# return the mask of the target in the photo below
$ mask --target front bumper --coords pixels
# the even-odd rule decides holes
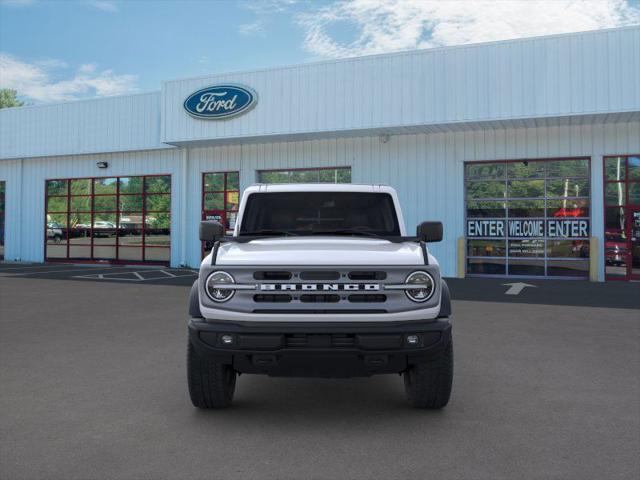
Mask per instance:
[[[318,323],[253,322],[240,324],[226,321],[216,321],[192,318],[189,322],[189,338],[199,356],[230,365],[238,372],[265,374],[273,376],[339,377],[369,376],[374,374],[403,372],[411,364],[437,355],[451,340],[451,323],[446,319],[405,322],[366,323],[362,322]],[[417,344],[410,344],[406,338],[410,335],[419,337]],[[232,343],[225,345],[222,340],[224,335],[232,337]]]

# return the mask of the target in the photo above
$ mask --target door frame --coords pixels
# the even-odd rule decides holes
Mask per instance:
[[[640,184],[640,179],[636,180],[629,180],[629,157],[640,157],[640,154],[621,154],[619,155],[607,155],[603,156],[603,169],[602,173],[603,195],[602,201],[603,209],[603,240],[604,254],[603,258],[604,266],[605,281],[633,281],[640,280],[640,274],[632,274],[633,269],[632,260],[632,250],[633,246],[632,235],[632,228],[633,212],[640,211],[640,205],[631,204],[629,200],[629,186],[632,184]],[[608,276],[606,269],[606,220],[607,208],[623,208],[624,212],[625,227],[624,231],[626,235],[626,271],[624,275],[614,276]],[[607,159],[623,157],[625,160],[625,175],[624,180],[619,181],[606,179],[606,163]],[[615,206],[606,204],[606,197],[607,185],[619,183],[625,186],[625,196],[624,205]]]

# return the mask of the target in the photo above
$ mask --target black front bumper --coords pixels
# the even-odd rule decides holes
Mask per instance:
[[[258,323],[244,324],[222,321],[215,321],[192,318],[189,322],[189,338],[199,356],[230,365],[238,372],[265,374],[273,376],[339,377],[369,376],[374,374],[403,372],[411,364],[436,356],[451,340],[451,323],[446,319],[424,321],[373,323]],[[407,336],[417,336],[419,342],[410,345]],[[223,343],[223,337],[229,337],[233,340],[228,344]]]

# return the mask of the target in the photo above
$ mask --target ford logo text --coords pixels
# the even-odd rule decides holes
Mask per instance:
[[[190,95],[184,102],[184,107],[188,114],[196,118],[209,119],[224,119],[244,113],[253,107],[257,102],[257,94],[251,89],[245,86],[228,84],[226,85],[216,85],[201,89]]]

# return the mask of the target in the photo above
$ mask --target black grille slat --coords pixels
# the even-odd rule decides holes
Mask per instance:
[[[348,278],[351,280],[365,281],[366,280],[386,280],[387,276],[386,272],[382,271],[352,271],[348,273]]]
[[[349,302],[356,303],[384,303],[387,299],[386,295],[378,294],[353,294],[348,296]]]
[[[300,296],[300,301],[304,303],[336,303],[340,301],[340,296],[335,294],[304,294]]]
[[[254,302],[259,303],[287,303],[292,301],[291,295],[283,294],[258,294],[253,297]]]
[[[253,278],[257,280],[288,280],[292,278],[292,273],[288,271],[257,271],[253,273]]]

